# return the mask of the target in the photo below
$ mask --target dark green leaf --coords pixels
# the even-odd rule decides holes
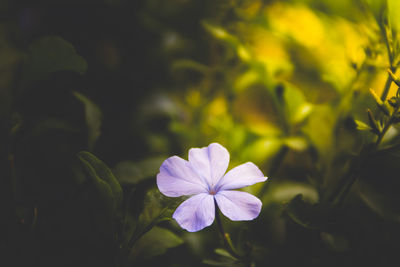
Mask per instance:
[[[114,234],[114,221],[116,213],[116,203],[114,195],[109,184],[99,177],[96,172],[92,165],[79,155],[78,156],[81,162],[81,165],[84,171],[89,178],[89,188],[87,194],[88,200],[91,204],[92,208],[90,211],[92,214],[94,223],[99,226],[101,232],[108,236],[112,238]]]
[[[334,216],[334,212],[327,206],[325,207],[320,204],[313,204],[304,201],[302,196],[303,195],[299,194],[292,199],[288,204],[286,208],[286,211],[290,218],[297,223],[302,226],[309,229],[318,229],[322,230],[324,229],[328,229],[332,226],[333,222],[331,216]]]
[[[83,104],[85,108],[86,124],[87,122],[88,132],[88,141],[89,149],[93,149],[94,145],[96,141],[100,135],[101,131],[102,117],[102,113],[99,107],[92,101],[84,95],[80,93],[76,92],[74,92],[74,94]]]
[[[356,184],[357,191],[361,198],[368,207],[382,217],[395,221],[400,222],[400,208],[398,204],[400,200],[400,197],[397,191],[400,185],[399,172],[400,174],[400,146],[396,146],[391,148],[379,151],[374,154],[369,156],[362,165],[360,177]]]
[[[301,193],[302,198],[311,203],[316,203],[318,200],[318,194],[314,187],[310,185],[304,183],[294,182],[276,182],[274,183],[270,183],[267,191],[264,195],[262,199],[263,204],[266,205],[273,203],[286,203],[288,202]]]
[[[33,82],[47,78],[50,74],[59,71],[71,71],[83,74],[87,68],[87,63],[82,57],[77,54],[73,46],[62,38],[54,36],[48,36],[37,40],[29,46],[27,58],[23,67],[23,74],[22,81],[23,85],[31,84]]]
[[[228,258],[234,261],[238,260],[230,254],[227,250],[221,248],[217,248],[216,250],[215,248],[215,253],[226,258]]]
[[[158,227],[154,227],[141,237],[136,243],[133,247],[131,253],[130,258],[138,258],[145,259],[160,255],[166,253],[168,249],[181,245],[184,241],[182,239],[169,230]]]
[[[329,233],[325,232],[321,232],[321,237],[322,241],[326,244],[329,249],[336,252],[344,252],[349,250],[349,244],[347,239],[345,236],[338,234]]]
[[[368,116],[369,124],[372,129],[373,132],[379,135],[381,131],[381,128],[379,124],[374,117],[371,110],[369,108],[367,111]]]
[[[93,170],[95,179],[97,183],[104,185],[108,185],[112,193],[115,200],[115,208],[118,208],[122,201],[122,189],[119,183],[110,169],[99,159],[90,153],[85,151],[78,152],[78,158],[82,161],[88,170]]]
[[[138,162],[124,161],[117,164],[114,170],[115,175],[121,184],[136,184],[142,181],[147,178],[154,178],[158,172],[160,167],[162,163],[165,159],[164,157],[154,157]]]
[[[153,228],[157,224],[163,221],[171,219],[172,215],[174,211],[181,201],[181,198],[168,198],[164,196],[160,193],[158,189],[155,188],[148,191],[145,197],[144,202],[144,207],[142,212],[140,213],[135,231],[130,239],[128,247],[130,247],[144,234]]]

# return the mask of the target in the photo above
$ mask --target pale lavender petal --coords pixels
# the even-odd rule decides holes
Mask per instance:
[[[212,195],[204,193],[193,196],[188,199],[181,204],[176,210],[173,215],[173,218],[177,221],[180,226],[190,232],[195,232],[200,230],[212,224],[214,220],[215,216],[215,208],[214,199]]]
[[[216,201],[219,208],[224,215],[233,221],[251,220],[257,217],[261,211],[262,203],[258,198],[248,193],[240,191],[219,191],[215,196]]]
[[[237,189],[240,188],[252,185],[259,182],[263,182],[267,180],[267,176],[266,178],[256,165],[250,162],[246,163],[238,166],[229,171],[223,178],[221,178],[216,186],[216,191],[223,190]]]
[[[189,150],[189,161],[197,172],[199,173],[211,189],[215,185],[224,174],[228,168],[229,162],[229,153],[224,147],[217,143],[211,143],[208,147],[198,148],[193,148]]]
[[[172,156],[164,161],[160,168],[160,172],[157,174],[157,185],[160,191],[165,195],[171,197],[178,197],[184,195],[190,195],[207,192],[207,185],[203,183],[202,179],[193,170],[189,162],[181,158],[176,156]]]

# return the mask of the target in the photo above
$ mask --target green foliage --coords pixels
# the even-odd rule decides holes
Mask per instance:
[[[56,36],[50,36],[39,39],[31,44],[28,50],[27,56],[23,68],[23,75],[21,83],[25,86],[34,82],[45,79],[54,72],[67,70],[83,74],[87,68],[87,63],[82,57],[78,55],[72,45],[61,38]]]
[[[143,235],[138,241],[133,248],[131,253],[131,257],[139,259],[144,259],[149,258],[160,255],[166,253],[168,249],[181,245],[184,241],[179,237],[172,232],[168,230],[158,227],[153,227],[150,231]]]
[[[118,163],[113,170],[118,180],[122,184],[131,184],[135,185],[141,182],[146,179],[154,179],[154,178],[158,172],[158,170],[162,163],[166,159],[163,157],[153,157],[155,158],[150,158],[143,160],[139,162],[123,161]]]
[[[93,149],[94,146],[96,141],[100,136],[101,133],[102,113],[99,107],[92,101],[81,93],[77,92],[72,93],[82,102],[85,108],[85,113],[88,130],[88,143],[89,149]]]
[[[84,167],[87,172],[92,180],[93,183],[106,200],[112,202],[111,207],[116,208],[121,205],[123,195],[122,194],[122,189],[120,185],[111,171],[104,163],[92,154],[86,151],[78,152],[78,157],[83,164]]]

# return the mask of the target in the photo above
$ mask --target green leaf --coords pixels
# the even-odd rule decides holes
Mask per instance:
[[[361,121],[357,120],[354,120],[356,124],[358,130],[365,131],[369,131],[373,129],[365,123]]]
[[[289,84],[285,84],[283,88],[283,92],[282,99],[285,110],[286,116],[289,123],[295,125],[303,122],[311,113],[313,109],[313,105],[307,102],[303,93],[301,90]]]
[[[158,172],[160,167],[162,163],[165,159],[164,157],[152,157],[154,158],[149,158],[142,161],[136,162],[128,161],[124,161],[117,164],[113,171],[118,180],[122,184],[137,184],[145,179],[154,178]]]
[[[257,140],[251,144],[246,147],[243,152],[243,158],[251,161],[257,164],[261,164],[262,163],[267,162],[275,156],[281,148],[284,142],[279,138],[269,137],[265,137],[267,138],[262,138]]]
[[[183,244],[183,240],[175,234],[169,230],[158,227],[154,227],[141,237],[133,247],[131,251],[130,258],[136,258],[147,259],[156,256],[161,255],[166,253],[168,249],[176,247]]]
[[[54,36],[48,36],[37,40],[29,46],[27,58],[23,66],[22,83],[24,85],[28,85],[35,81],[46,79],[50,74],[59,71],[72,71],[83,75],[87,68],[87,62],[80,56],[76,52],[73,46],[62,38]]]
[[[312,116],[310,116],[304,128],[304,131],[307,135],[312,143],[318,150],[321,155],[328,153],[332,146],[332,140],[334,140],[334,134],[333,130],[335,126],[336,120],[336,112],[333,107],[327,104],[321,105],[314,105],[314,111]]]
[[[303,151],[308,148],[308,142],[304,137],[298,136],[292,136],[283,139],[285,144],[290,148],[296,151]]]
[[[400,30],[400,2],[396,0],[387,0],[388,10],[388,18],[390,23],[392,27],[398,31]]]
[[[139,216],[137,225],[132,235],[129,239],[128,247],[132,247],[135,242],[143,235],[150,230],[156,225],[161,222],[166,220],[170,220],[174,211],[183,199],[179,198],[168,198],[161,194],[158,189],[155,188],[148,191],[144,199],[144,207],[142,211]]]
[[[367,206],[374,212],[382,217],[393,221],[400,222],[400,207],[398,204],[400,201],[400,197],[397,190],[400,186],[400,181],[399,177],[400,169],[400,145],[387,149],[381,150],[369,156],[361,166],[360,177],[357,181],[356,186],[357,191],[360,197]]]
[[[371,126],[372,131],[378,135],[381,133],[382,129],[381,125],[379,123],[375,118],[373,115],[371,110],[369,109],[368,108],[367,113],[369,122],[370,128]]]
[[[234,36],[229,33],[223,28],[219,26],[215,25],[212,24],[205,21],[203,21],[202,25],[211,35],[218,39],[231,43],[236,45],[238,42],[238,41],[237,37]]]
[[[311,203],[316,203],[318,200],[318,194],[314,187],[308,184],[296,182],[276,182],[274,183],[270,183],[267,190],[262,199],[262,201],[265,206],[271,203],[281,203],[288,202],[301,193],[302,198]]]
[[[349,244],[348,240],[344,235],[325,232],[321,232],[320,237],[321,235],[321,239],[330,250],[337,252],[344,252],[349,250]]]
[[[218,261],[210,259],[204,259],[202,262],[207,265],[214,266],[223,266],[227,267],[234,266],[237,261],[230,260]],[[240,266],[239,264],[238,266]]]
[[[220,248],[218,248],[214,250],[215,253],[219,255],[230,259],[234,261],[238,260],[230,254],[227,250]]]
[[[96,141],[100,135],[101,131],[102,117],[102,113],[99,107],[92,101],[84,95],[80,93],[76,92],[73,92],[74,96],[84,104],[85,110],[86,121],[88,129],[88,139],[89,149],[92,150]]]
[[[391,108],[388,103],[382,101],[378,95],[376,94],[374,90],[370,89],[370,92],[374,99],[378,107],[385,115],[389,116],[390,114],[390,110]]]
[[[250,69],[248,70],[242,74],[238,75],[234,83],[234,88],[237,93],[238,93],[249,87],[254,84],[260,81],[261,78],[259,72],[253,69]]]
[[[288,204],[286,208],[286,212],[293,221],[302,226],[309,229],[322,229],[326,227],[327,221],[326,217],[327,209],[322,207],[317,204],[313,204],[304,201],[302,196],[303,195],[299,194],[292,199]]]
[[[174,61],[171,65],[171,69],[174,71],[182,70],[191,70],[196,71],[200,73],[206,73],[209,71],[209,67],[203,64],[193,60],[187,59],[182,59]]]
[[[202,25],[209,33],[217,39],[218,39],[224,42],[234,48],[236,52],[238,57],[244,61],[246,61],[250,60],[252,56],[251,55],[250,51],[242,44],[241,43],[237,37],[229,33],[223,28],[219,26],[203,21]]]
[[[113,198],[115,199],[115,210],[121,205],[123,196],[122,189],[120,185],[110,169],[100,160],[91,153],[84,151],[78,152],[78,157],[84,165],[89,172],[91,173],[93,178],[96,183],[103,188],[107,187],[111,190]]]
[[[87,200],[93,208],[90,211],[93,217],[93,221],[96,226],[99,226],[101,232],[106,236],[113,239],[114,233],[114,221],[116,214],[116,203],[114,195],[109,184],[99,177],[94,169],[91,164],[78,154],[78,157],[85,173],[89,178],[89,188],[87,192]]]

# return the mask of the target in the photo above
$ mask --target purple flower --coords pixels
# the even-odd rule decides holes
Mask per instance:
[[[215,203],[225,216],[234,221],[251,220],[255,218],[259,215],[262,204],[260,200],[254,196],[245,192],[232,190],[252,185],[256,183],[265,181],[267,179],[259,169],[254,164],[250,162],[237,166],[225,174],[229,163],[229,153],[224,147],[217,143],[212,143],[208,147],[200,148],[193,148],[189,150],[189,162],[177,156],[172,156],[164,161],[157,176],[157,184],[160,191],[165,195],[171,197],[179,197],[185,195],[194,195],[183,202],[174,212],[173,217],[178,223],[183,228],[190,232],[196,232],[212,224],[215,217]]]

